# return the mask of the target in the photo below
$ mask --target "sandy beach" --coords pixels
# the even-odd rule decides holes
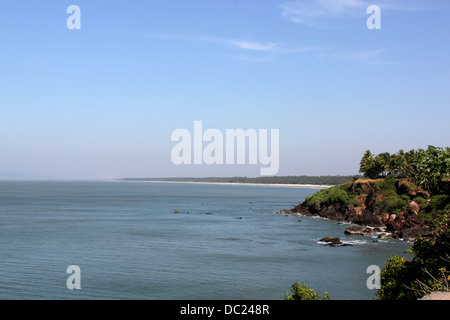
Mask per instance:
[[[246,183],[224,182],[201,182],[179,181],[153,181],[147,180],[149,181],[133,180],[106,180],[104,181],[125,182],[134,182],[157,183],[175,183],[180,184],[178,183],[195,184],[203,184],[226,185],[238,185],[261,186],[265,186],[288,187],[296,187],[311,188],[322,189],[332,187],[332,185],[324,185],[302,184],[275,184],[253,183]]]

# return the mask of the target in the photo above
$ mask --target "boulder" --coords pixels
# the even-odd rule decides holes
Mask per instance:
[[[392,238],[393,236],[393,234],[388,232],[384,232],[378,235],[378,239],[383,239]]]
[[[415,201],[413,201],[407,206],[406,211],[411,214],[411,213],[417,215],[420,209],[419,203],[418,205]]]
[[[439,291],[437,292],[433,292],[419,299],[420,300],[450,300],[450,292],[447,292]]]
[[[339,237],[326,237],[319,240],[319,241],[328,243],[326,244],[332,246],[342,245],[342,242],[341,242]]]
[[[368,210],[363,210],[362,214],[355,217],[353,221],[353,223],[361,225],[371,226],[375,227],[379,227],[383,226],[383,224],[376,214]]]
[[[364,228],[353,226],[355,227],[349,227],[345,229],[344,233],[348,235],[355,235],[370,236],[378,232],[381,232],[381,229],[377,228],[373,228],[369,227]]]
[[[354,227],[349,227],[345,229],[344,233],[348,235],[363,235],[364,233],[364,229],[360,227],[352,226]]]

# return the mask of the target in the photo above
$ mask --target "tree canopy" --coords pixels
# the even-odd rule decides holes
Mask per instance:
[[[376,179],[385,177],[390,174],[394,174],[396,178],[408,178],[413,179],[415,183],[427,190],[437,193],[445,193],[448,188],[450,177],[450,147],[436,147],[430,145],[426,150],[422,149],[408,151],[400,150],[394,154],[390,154],[386,152],[376,155],[367,150],[364,154],[360,162],[360,173],[363,173],[365,177],[372,179]]]

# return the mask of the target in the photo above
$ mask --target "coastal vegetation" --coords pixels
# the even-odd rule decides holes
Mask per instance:
[[[322,176],[310,176],[302,175],[300,176],[272,176],[250,177],[206,177],[202,178],[186,177],[156,178],[123,178],[122,181],[156,181],[179,182],[199,182],[222,183],[239,183],[262,184],[292,184],[323,185],[338,185],[346,182],[355,177],[353,175],[347,176],[334,175]]]
[[[316,293],[313,289],[309,288],[307,284],[296,281],[291,287],[290,291],[289,292],[283,299],[284,300],[329,300],[329,296],[328,292],[325,292],[323,297]]]
[[[384,153],[374,155],[368,149],[364,154],[360,163],[361,178],[356,177],[348,182],[318,191],[296,207],[288,211],[293,214],[312,215],[369,226],[385,228],[392,237],[414,240],[410,253],[414,256],[410,261],[395,255],[387,260],[380,274],[381,286],[376,295],[379,300],[418,299],[433,291],[449,291],[450,273],[450,148],[444,148],[429,146],[426,150],[422,149],[405,152],[401,150],[394,154]],[[354,227],[349,227],[348,234],[354,234]],[[365,235],[366,229],[360,228],[360,234]]]

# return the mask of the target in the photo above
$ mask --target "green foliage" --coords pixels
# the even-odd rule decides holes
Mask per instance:
[[[188,177],[166,178],[124,178],[123,181],[164,181],[187,182],[205,182],[228,183],[246,183],[269,184],[302,184],[325,185],[337,185],[345,183],[355,178],[354,176],[307,176],[304,175],[300,176],[272,176],[250,177],[206,177],[202,178]]]
[[[399,214],[410,202],[410,198],[406,195],[398,195],[395,184],[396,180],[394,174],[390,174],[384,179],[376,182],[374,186],[379,187],[378,193],[384,195],[383,199],[375,203],[374,209],[379,212],[387,212],[395,214]]]
[[[434,229],[442,231],[446,230],[446,225],[448,225],[448,220],[450,216],[450,195],[433,195],[428,203],[429,204],[424,205],[424,208],[420,214],[421,218],[425,219],[429,225],[433,226]]]
[[[291,287],[289,293],[285,296],[283,300],[329,300],[329,296],[328,292],[325,292],[323,297],[315,293],[315,291],[307,286],[306,284],[296,281]]]
[[[406,195],[388,195],[381,201],[377,202],[374,206],[375,209],[379,212],[386,212],[394,214],[398,214],[403,210],[407,207],[406,206],[410,203],[410,198]]]
[[[367,178],[375,179],[392,174],[398,178],[412,178],[420,186],[429,191],[437,193],[445,193],[449,189],[450,169],[450,147],[445,148],[430,146],[425,150],[421,149],[417,150],[411,150],[406,153],[401,149],[395,154],[391,155],[387,152],[376,155],[372,154],[369,149],[365,152],[360,162],[360,171]]]
[[[360,162],[360,172],[363,173],[365,177],[372,179],[377,179],[383,170],[382,166],[379,160],[381,159],[377,160],[374,155],[369,151],[371,150],[367,150],[364,155]]]
[[[410,251],[415,257],[410,261],[394,256],[389,259],[385,264],[381,274],[381,287],[377,292],[377,298],[381,300],[393,300],[406,299],[413,300],[421,297],[428,293],[423,288],[433,288],[437,290],[443,287],[443,284],[449,284],[442,277],[450,268],[450,260],[448,256],[450,252],[450,234],[447,223],[447,231],[438,232],[435,236],[430,239],[420,238],[416,239]]]
[[[450,208],[450,195],[434,195],[436,196],[432,196],[429,202],[425,207],[425,211],[429,213],[434,212],[442,212],[442,211]]]
[[[305,204],[309,207],[313,207],[319,205],[324,205],[326,206],[334,204],[338,204],[345,205],[352,204],[352,198],[348,191],[349,184],[343,184],[345,185],[336,186],[329,188],[320,190],[311,196],[305,197]]]
[[[415,197],[412,201],[416,202],[419,206],[424,206],[427,202],[427,200],[422,197],[418,196],[420,197]]]
[[[393,192],[396,193],[396,189],[395,182],[396,184],[396,179],[394,174],[390,174],[383,180],[377,181],[374,185],[381,188],[380,192],[385,193],[389,193]]]
[[[438,148],[430,145],[426,151],[422,150],[418,155],[417,164],[417,172],[414,176],[417,183],[425,189],[438,193],[442,193],[446,185],[446,180],[450,179],[450,148]]]
[[[393,256],[387,260],[382,271],[380,275],[381,284],[381,288],[377,290],[377,294],[376,295],[379,300],[392,300],[413,299],[417,299],[415,292],[407,289],[405,286],[406,283],[410,287],[411,282],[409,275],[407,263],[409,263],[405,259],[397,256]]]

